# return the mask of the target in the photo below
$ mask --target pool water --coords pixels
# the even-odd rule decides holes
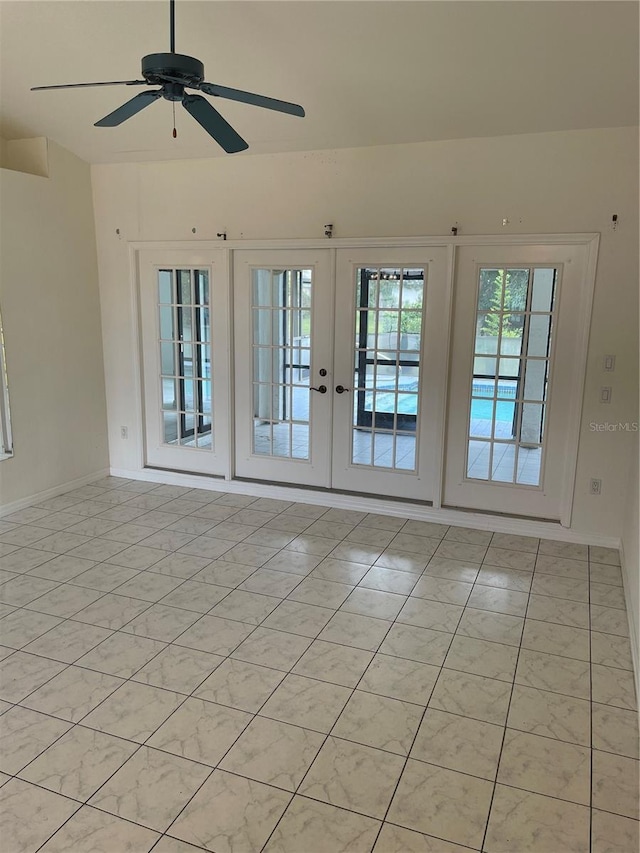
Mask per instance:
[[[376,398],[376,411],[409,415],[416,415],[418,395],[417,396],[418,385],[416,381],[398,388],[399,392],[397,404],[395,393],[380,393],[380,386]],[[471,420],[493,420],[493,400],[472,398],[471,407]],[[496,404],[496,412],[495,417],[497,422],[512,423],[514,415],[515,403],[510,400],[499,400]],[[366,396],[365,411],[372,411],[373,405],[373,395],[370,391]],[[486,388],[474,385],[473,389],[474,393],[483,393]],[[500,388],[500,393],[504,395],[504,390]]]

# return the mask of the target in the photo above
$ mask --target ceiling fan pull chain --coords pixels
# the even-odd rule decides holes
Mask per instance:
[[[176,139],[177,137],[177,130],[175,124],[175,101],[172,102],[173,116],[173,138]]]

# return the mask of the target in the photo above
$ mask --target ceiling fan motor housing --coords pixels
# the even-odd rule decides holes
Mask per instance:
[[[145,56],[142,60],[142,74],[149,84],[161,84],[167,82],[179,83],[185,86],[196,86],[204,80],[204,64],[196,58],[175,53],[158,53]]]

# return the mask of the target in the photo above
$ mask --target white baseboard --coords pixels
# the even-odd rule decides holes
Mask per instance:
[[[46,490],[12,502],[7,504],[0,505],[0,517],[2,517],[42,501],[62,494],[71,490],[88,484],[109,474],[109,468],[104,468],[79,478],[61,484]]]
[[[324,506],[369,512],[452,525],[469,527],[494,532],[538,537],[574,543],[593,545],[619,549],[620,538],[599,534],[577,532],[552,522],[546,522],[450,509],[438,509],[413,503],[356,495],[351,495],[310,488],[301,488],[265,483],[218,479],[198,475],[151,469],[135,470],[111,468],[110,475],[131,479],[260,497],[270,497],[283,500],[303,502]]]
[[[624,546],[622,542],[620,549],[622,575],[623,579],[623,586],[630,636],[630,641],[636,690],[636,696],[640,697],[640,628],[638,621],[640,617],[639,608],[639,601],[632,601],[631,588],[628,578],[628,568],[625,557]]]

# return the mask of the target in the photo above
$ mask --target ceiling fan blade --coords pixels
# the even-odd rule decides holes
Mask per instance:
[[[162,96],[162,90],[158,89],[140,93],[100,120],[93,126],[100,127],[111,127],[119,125],[139,112],[158,98]]]
[[[200,84],[199,89],[207,94],[257,106],[301,117],[305,117],[305,111],[303,107],[292,103],[275,99],[254,93],[239,90],[205,82]]]
[[[131,86],[136,85],[144,85],[148,82],[145,80],[134,80],[132,81],[118,81],[98,82],[71,84],[66,84],[43,86],[31,87],[31,91],[57,89],[104,86],[119,85],[127,85]]]
[[[198,95],[184,95],[183,106],[220,145],[228,153],[235,153],[249,148],[248,144],[231,126],[217,110],[204,98]]]

